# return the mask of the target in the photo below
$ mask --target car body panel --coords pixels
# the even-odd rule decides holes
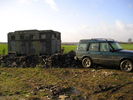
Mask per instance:
[[[87,39],[89,40],[81,40],[79,43],[78,48],[77,46],[76,57],[80,60],[81,60],[85,57],[87,57],[91,58],[93,63],[96,64],[106,65],[115,66],[119,66],[120,63],[122,59],[131,59],[129,60],[133,61],[133,51],[129,50],[121,50],[123,49],[119,50],[112,50],[114,49],[110,46],[111,49],[108,51],[100,51],[100,48],[99,51],[89,51],[88,46],[87,48],[83,50],[79,50],[79,45],[83,43],[85,44],[85,43],[90,45],[92,43],[99,43],[99,49],[100,47],[100,43],[108,43],[112,42],[116,43],[114,42],[118,43],[116,41],[100,40],[93,40]]]

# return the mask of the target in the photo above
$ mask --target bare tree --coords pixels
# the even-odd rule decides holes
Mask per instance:
[[[130,44],[132,42],[132,38],[129,38],[128,41]]]

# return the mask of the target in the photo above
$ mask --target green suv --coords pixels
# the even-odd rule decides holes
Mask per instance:
[[[83,67],[90,68],[88,67],[93,67],[94,64],[102,65],[107,66],[116,66],[121,68],[119,69],[129,72],[133,70],[133,51],[125,50],[122,49],[118,42],[114,41],[115,40],[103,39],[82,39],[84,40],[80,40],[79,44],[76,51],[76,58],[80,60],[81,62],[82,60],[82,63]]]

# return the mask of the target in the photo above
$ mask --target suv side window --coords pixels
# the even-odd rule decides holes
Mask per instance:
[[[81,51],[86,51],[87,49],[87,45],[89,44],[85,43],[87,44],[83,43],[85,44],[82,43],[80,45],[79,43],[78,50]]]
[[[99,51],[99,43],[91,43],[89,47],[89,51]]]
[[[102,51],[107,52],[105,51],[110,51],[110,47],[108,43],[100,43],[100,51]]]

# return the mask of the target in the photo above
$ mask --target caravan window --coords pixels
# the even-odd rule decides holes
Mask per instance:
[[[15,36],[13,34],[11,37],[11,40],[15,40]]]
[[[24,39],[24,35],[20,35],[20,39],[23,40]]]
[[[30,35],[30,39],[33,39],[33,35]]]
[[[42,34],[41,37],[41,39],[46,39],[46,34]]]

